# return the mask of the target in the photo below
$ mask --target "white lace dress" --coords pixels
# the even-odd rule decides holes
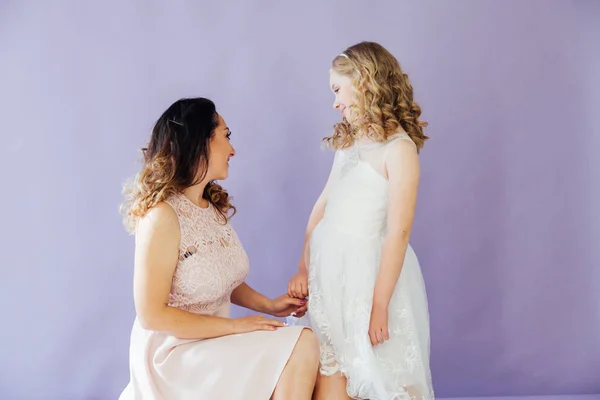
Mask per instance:
[[[339,371],[347,377],[347,393],[355,399],[386,400],[430,400],[434,398],[429,363],[429,318],[426,292],[418,260],[412,248],[408,247],[401,274],[390,303],[388,324],[390,339],[382,344],[372,346],[368,333],[373,295],[386,228],[388,182],[383,171],[389,146],[397,140],[412,140],[406,135],[397,135],[384,144],[374,143],[355,145],[347,149],[337,151],[333,165],[330,191],[324,217],[313,231],[309,244],[309,311],[310,325],[319,337],[321,350],[321,374],[330,375]]]
[[[202,340],[186,340],[164,333],[144,330],[136,318],[131,334],[130,353],[130,382],[121,395],[119,400],[230,400],[245,399],[268,400],[272,393],[300,335],[302,327],[281,328],[276,331],[260,331]],[[247,256],[235,232],[229,223],[222,224],[213,206],[206,209],[197,206],[183,195],[176,195],[166,200],[177,212],[181,233],[179,260],[172,282],[169,305],[194,313],[229,318],[231,292],[245,280],[249,269]]]

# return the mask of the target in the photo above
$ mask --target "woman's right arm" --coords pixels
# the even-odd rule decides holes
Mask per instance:
[[[175,212],[167,203],[161,203],[149,211],[147,215],[139,221],[136,233],[134,277],[134,299],[136,311],[142,327],[148,330],[164,332],[183,339],[204,339],[257,330],[274,330],[283,324],[279,321],[271,320],[261,316],[232,319],[194,314],[168,305],[173,275],[178,261],[180,234],[179,223]]]

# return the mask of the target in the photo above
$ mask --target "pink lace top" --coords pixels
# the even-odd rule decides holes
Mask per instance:
[[[228,222],[224,223],[217,210],[211,205],[207,208],[200,208],[181,193],[170,197],[166,201],[175,211],[178,217],[181,233],[178,263],[174,273],[171,289],[169,305],[175,307],[199,314],[212,314],[222,305],[229,302],[232,291],[244,281],[249,271],[249,265],[248,258],[234,230]]]

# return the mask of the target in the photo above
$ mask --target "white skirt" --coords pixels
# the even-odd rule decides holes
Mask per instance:
[[[369,238],[354,236],[338,231],[321,221],[311,236],[309,250],[309,311],[310,325],[320,340],[321,373],[328,376],[340,371],[347,379],[347,394],[356,399],[385,400],[430,400],[434,398],[429,363],[430,342],[428,306],[425,287],[418,260],[412,248],[408,247],[402,271],[389,305],[388,327],[390,339],[381,344],[373,346],[368,335],[374,288],[379,268],[383,238]]]

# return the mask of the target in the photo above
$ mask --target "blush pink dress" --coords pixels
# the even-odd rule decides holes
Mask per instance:
[[[259,331],[202,340],[185,340],[164,333],[144,330],[136,318],[132,329],[130,345],[130,382],[120,396],[119,400],[235,400],[239,399],[268,400],[271,395],[301,333],[302,327],[290,327],[280,328],[276,331]],[[166,202],[177,212],[181,231],[180,258],[173,277],[169,305],[194,313],[228,318],[230,314],[230,296],[233,290],[245,280],[249,267],[248,258],[235,232],[229,223],[223,225],[214,207],[200,208],[182,194],[170,197]]]

